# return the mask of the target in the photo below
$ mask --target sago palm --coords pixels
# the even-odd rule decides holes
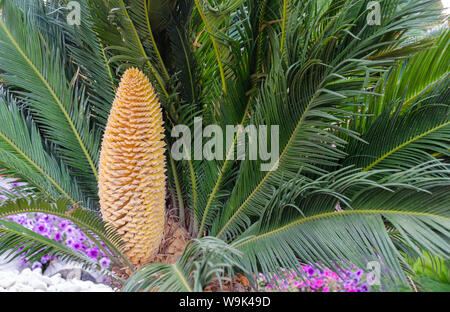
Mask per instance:
[[[65,1],[49,1],[45,3],[0,0],[3,15],[0,21],[0,70],[6,91],[0,102],[0,165],[35,188],[31,198],[12,199],[1,206],[0,216],[32,211],[40,211],[70,218],[91,236],[118,265],[127,264],[132,272],[136,262],[127,258],[124,237],[100,218],[97,183],[102,138],[120,76],[128,67],[137,67],[148,76],[163,109],[170,202],[193,239],[175,264],[153,263],[140,267],[126,282],[124,290],[192,291],[202,290],[212,281],[231,277],[237,271],[251,279],[259,272],[270,274],[284,268],[297,268],[301,262],[329,267],[355,265],[364,269],[369,261],[378,261],[382,267],[381,278],[383,286],[407,284],[408,263],[406,257],[420,257],[423,249],[447,261],[450,251],[449,145],[450,141],[449,80],[449,31],[444,26],[424,35],[423,28],[434,27],[444,20],[439,1],[380,1],[380,24],[367,21],[373,9],[366,0],[229,0],[210,2],[202,0],[171,1],[157,15],[154,1],[139,0],[81,1],[81,25],[67,25]],[[223,145],[224,159],[208,160],[195,158],[196,149],[182,149],[183,160],[173,159],[171,151],[175,141],[170,130],[177,125],[187,125],[195,137],[194,117],[202,117],[203,126],[268,126],[268,130],[279,125],[279,137],[267,137],[267,142],[277,142],[280,157],[263,172],[264,160],[250,160],[247,149],[243,161],[232,157],[239,143],[237,132],[231,145]],[[89,260],[64,246],[7,221],[1,221],[0,253],[6,252],[23,243],[29,256],[50,252],[93,265]],[[137,222],[132,215],[123,214],[128,222]],[[147,222],[161,223],[150,215]]]

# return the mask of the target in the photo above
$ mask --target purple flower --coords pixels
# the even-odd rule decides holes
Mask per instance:
[[[100,264],[103,268],[107,268],[109,267],[111,262],[110,259],[109,259],[105,257],[104,257],[102,258],[101,258],[99,262]]]
[[[31,220],[27,220],[27,221],[25,225],[26,227],[31,228],[34,226],[34,221]]]
[[[365,283],[363,283],[359,288],[361,292],[368,292],[369,290],[369,288],[367,284]]]
[[[96,259],[98,256],[99,252],[97,248],[91,248],[87,250],[87,255],[92,258]]]
[[[68,220],[50,214],[38,213],[24,213],[10,216],[3,218],[6,220],[10,220],[19,224],[21,224],[25,227],[48,238],[62,243],[69,247],[87,254],[90,257],[98,260],[100,265],[106,268],[111,267],[111,260],[95,246],[94,242],[87,237],[76,225]],[[21,263],[25,266],[29,267],[33,269],[41,267],[43,263],[45,263],[56,257],[55,255],[46,255],[40,258],[40,262],[31,262],[26,258],[27,254],[23,252],[25,246],[19,245],[15,247],[21,257]],[[37,253],[43,252],[43,250],[38,250]],[[101,244],[105,247],[104,243]],[[1,236],[5,234],[0,234]]]
[[[82,248],[82,244],[78,241],[76,241],[72,244],[72,248],[78,251],[79,250]]]
[[[86,238],[84,234],[82,232],[81,234],[78,238],[80,242],[82,242],[86,241]]]
[[[41,263],[45,263],[49,261],[50,259],[51,261],[51,255],[46,255],[44,256],[40,259]]]
[[[368,273],[366,277],[366,279],[371,285],[374,281],[375,283],[376,278],[376,275],[372,273]]]
[[[45,224],[41,223],[37,225],[36,230],[39,234],[43,234],[47,233],[48,230]]]
[[[62,234],[59,232],[58,232],[54,235],[54,239],[57,241],[60,241],[62,238]]]
[[[348,280],[344,282],[344,287],[350,287],[352,284],[353,286],[353,282],[354,281]]]
[[[25,224],[27,220],[25,216],[23,215],[19,215],[21,216],[16,216],[18,217],[14,220],[12,220],[22,225],[24,225]]]
[[[363,272],[363,270],[359,269],[354,273],[354,275],[355,277],[360,278],[362,276]]]
[[[307,274],[311,277],[315,275],[315,269],[311,267],[308,267],[306,271]]]
[[[59,227],[61,230],[65,230],[67,228],[68,224],[68,222],[64,220],[59,223]]]

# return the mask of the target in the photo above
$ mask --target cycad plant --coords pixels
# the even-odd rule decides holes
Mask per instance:
[[[450,143],[449,78],[449,30],[439,26],[447,17],[441,15],[440,1],[408,0],[378,1],[380,11],[366,0],[217,0],[173,0],[162,6],[156,1],[138,0],[80,1],[80,25],[67,24],[67,1],[34,2],[2,0],[0,26],[0,70],[6,91],[0,100],[0,166],[34,187],[27,198],[12,198],[0,207],[0,217],[35,210],[69,218],[96,241],[115,263],[137,270],[126,282],[124,290],[195,291],[204,289],[212,280],[222,281],[238,272],[252,280],[256,273],[273,274],[284,268],[295,269],[301,263],[332,268],[354,265],[364,269],[374,260],[379,264],[383,288],[406,284],[411,271],[406,259],[421,257],[423,249],[447,262],[450,252],[449,147]],[[175,264],[152,263],[142,266],[126,255],[126,244],[116,229],[100,219],[98,189],[101,143],[114,98],[118,79],[128,67],[136,67],[148,76],[163,108],[170,203],[193,238]],[[180,124],[190,128],[192,137],[198,136],[194,120],[201,117],[203,126],[256,126],[279,127],[279,137],[268,136],[269,148],[279,147],[279,158],[264,171],[265,160],[251,160],[247,150],[242,160],[231,157],[240,143],[237,132],[223,148],[224,158],[208,160],[196,157],[197,149],[182,148],[183,159],[175,159],[171,152],[176,143],[169,130]],[[8,221],[1,221],[0,253],[23,246],[28,257],[37,257],[50,252],[91,265],[90,260],[60,244]],[[164,187],[160,184],[145,186],[142,192]],[[138,222],[133,214],[124,214],[128,223]],[[100,198],[124,193],[101,192]],[[104,174],[113,176],[112,167],[104,168]]]

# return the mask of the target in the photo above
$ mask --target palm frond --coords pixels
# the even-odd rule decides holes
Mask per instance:
[[[189,242],[179,260],[175,264],[158,263],[154,263],[144,266],[128,279],[122,290],[126,292],[143,291],[174,292],[178,291],[189,292],[195,291],[196,292],[203,291],[206,286],[215,279],[221,286],[223,281],[228,280],[233,276],[233,269],[241,267],[239,260],[242,254],[231,246],[219,239],[207,236],[200,239],[195,239]]]
[[[323,265],[332,268],[336,266],[345,267],[351,263],[364,270],[369,261],[378,261],[385,270],[381,274],[382,281],[392,286],[407,282],[402,267],[405,263],[385,225],[386,220],[399,232],[403,240],[413,249],[426,248],[434,254],[444,258],[448,257],[450,231],[449,206],[449,197],[446,195],[450,180],[446,178],[433,178],[425,169],[422,179],[416,174],[397,172],[387,184],[381,184],[383,189],[370,184],[365,188],[358,182],[348,177],[332,180],[340,195],[348,198],[349,206],[339,211],[335,210],[337,199],[336,195],[325,190],[320,191],[318,196],[306,194],[302,196],[301,190],[290,182],[277,191],[276,196],[284,195],[281,200],[272,202],[273,207],[267,206],[262,216],[240,237],[249,239],[235,246],[247,256],[243,261],[250,272],[275,272],[281,267],[294,269],[298,267],[300,262]],[[363,189],[356,191],[351,186],[348,190],[340,188],[346,180],[357,182],[353,185]]]
[[[120,237],[112,227],[104,222],[100,216],[95,212],[81,208],[76,205],[72,207],[67,200],[61,198],[55,201],[51,201],[44,198],[18,198],[18,199],[6,201],[0,206],[0,217],[6,217],[12,215],[21,213],[38,212],[49,214],[64,218],[71,221],[75,224],[103,251],[117,261],[118,259],[129,266],[133,272],[132,266],[121,252],[123,243]],[[105,243],[106,248],[102,246],[101,242]]]
[[[104,43],[107,50],[112,52],[113,56],[109,60],[109,64],[120,63],[118,70],[124,67],[136,66],[142,69],[148,76],[160,96],[160,100],[164,103],[168,101],[170,95],[166,85],[167,80],[165,67],[159,55],[159,51],[153,40],[150,40],[148,30],[148,15],[146,17],[144,1],[140,0],[129,1],[115,0],[106,2],[98,0],[89,2],[91,8],[92,16],[95,27],[94,28]],[[156,67],[155,64],[159,64],[160,68]],[[154,37],[152,32],[150,37]]]
[[[343,163],[348,164],[354,164],[366,170],[374,168],[385,168],[406,169],[425,161],[433,160],[435,155],[449,155],[450,129],[450,113],[448,69],[450,64],[448,39],[450,35],[448,30],[442,34],[434,47],[422,52],[403,62],[390,73],[385,83],[380,86],[383,90],[383,97],[373,99],[369,98],[364,111],[371,116],[360,117],[351,125],[352,129],[362,132],[362,141],[351,140],[347,150],[349,155]],[[419,76],[424,79],[417,79]]]
[[[101,137],[96,129],[89,124],[89,113],[85,111],[86,101],[84,92],[72,85],[66,78],[64,61],[60,54],[60,49],[55,42],[46,40],[37,29],[32,19],[9,1],[5,1],[3,9],[9,13],[4,14],[0,20],[0,69],[6,72],[0,76],[7,81],[9,87],[15,87],[15,93],[21,96],[26,102],[38,123],[42,125],[42,130],[50,140],[58,146],[58,152],[62,154],[64,162],[74,169],[72,174],[82,177],[88,188],[95,188],[90,192],[95,195],[98,156]]]
[[[176,77],[180,84],[180,96],[183,102],[195,105],[199,105],[199,93],[200,89],[199,84],[199,75],[197,65],[197,61],[195,58],[191,41],[191,35],[188,22],[192,14],[193,5],[193,1],[188,1],[184,2],[179,2],[176,7],[170,18],[170,23],[167,27],[168,36],[170,41],[172,54],[175,60],[174,63]],[[183,124],[187,124],[185,119],[180,120]],[[181,122],[173,117],[174,122]]]
[[[66,21],[60,21],[55,18],[55,23],[65,30],[68,54],[78,68],[79,72],[77,74],[80,80],[86,88],[90,105],[90,109],[94,115],[94,120],[98,121],[99,127],[104,128],[114,97],[115,92],[116,78],[111,67],[108,63],[109,56],[99,37],[94,31],[91,13],[88,9],[89,7],[86,1],[82,0],[80,3],[81,12],[80,25],[76,27],[72,25],[68,25]]]
[[[237,235],[241,229],[249,225],[249,216],[254,216],[259,214],[264,203],[269,200],[270,189],[286,180],[292,179],[303,166],[302,172],[311,175],[320,175],[335,167],[344,156],[343,149],[347,142],[339,137],[340,133],[357,140],[357,134],[342,127],[352,114],[343,109],[345,100],[374,93],[365,90],[367,82],[366,74],[374,75],[393,64],[394,59],[371,60],[367,58],[381,47],[386,48],[392,44],[384,41],[385,34],[405,29],[418,22],[418,17],[407,7],[392,13],[404,22],[393,25],[385,22],[381,27],[374,30],[368,30],[361,14],[366,10],[365,1],[336,7],[332,6],[326,9],[334,11],[331,22],[326,12],[308,10],[308,5],[298,5],[294,8],[295,14],[305,19],[302,24],[292,22],[287,29],[286,40],[286,56],[288,63],[284,62],[279,49],[280,45],[274,34],[272,41],[272,67],[260,94],[258,109],[253,115],[251,123],[257,125],[280,125],[280,158],[266,173],[260,170],[261,161],[244,161],[240,167],[239,180],[228,204],[221,217],[217,219],[212,234],[229,237]],[[425,10],[429,4],[423,2],[420,7]],[[347,18],[356,21],[351,25],[347,23]]]
[[[39,261],[45,255],[51,255],[57,257],[62,261],[75,261],[81,264],[83,268],[90,269],[95,269],[100,271],[104,274],[109,274],[111,273],[103,269],[92,259],[83,254],[55,241],[30,230],[17,223],[6,220],[0,220],[0,235],[1,239],[0,250],[0,255],[6,254],[6,259],[10,261],[18,257],[26,258],[31,262]]]
[[[41,192],[55,199],[62,195],[73,204],[79,201],[86,201],[75,180],[70,176],[69,169],[56,157],[45,150],[44,143],[36,126],[32,118],[25,118],[24,113],[19,110],[19,104],[10,95],[0,96],[0,122],[2,126],[0,129],[0,162],[3,168],[7,169],[9,174],[20,177],[35,187]]]

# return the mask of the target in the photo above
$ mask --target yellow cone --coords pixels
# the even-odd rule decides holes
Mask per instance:
[[[147,263],[158,250],[163,234],[166,187],[165,162],[165,149],[163,123],[161,107],[154,89],[146,76],[139,69],[131,68],[124,73],[114,100],[103,138],[99,169],[99,193],[101,210],[103,219],[113,225],[126,243],[125,254],[132,264],[138,266]]]

